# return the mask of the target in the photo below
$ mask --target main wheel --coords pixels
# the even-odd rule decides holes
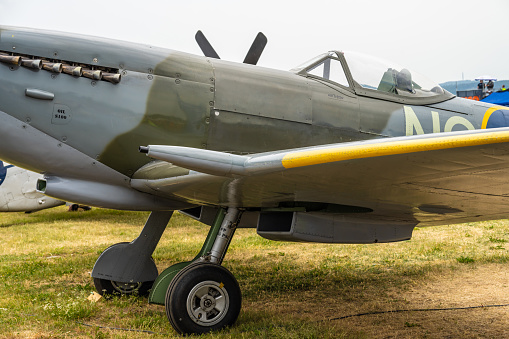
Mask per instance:
[[[166,293],[165,306],[167,316],[174,329],[181,334],[199,334],[221,329],[233,324],[238,317],[241,307],[241,293],[240,288],[235,278],[228,270],[221,266],[209,263],[196,263],[188,266],[178,273],[171,282]]]
[[[141,296],[147,296],[154,282],[154,281],[145,282],[127,283],[119,282],[97,278],[94,278],[94,284],[98,293],[104,296],[119,295],[130,295],[137,294]]]

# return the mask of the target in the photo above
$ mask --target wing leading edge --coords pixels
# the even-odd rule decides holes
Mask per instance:
[[[506,143],[509,142],[509,128],[502,128],[495,130],[479,130],[414,136],[349,143],[344,143],[320,146],[247,156],[236,155],[227,153],[186,147],[154,145],[146,147],[140,147],[140,151],[153,158],[163,160],[185,168],[213,175],[227,176],[232,175],[254,175],[286,169],[338,162],[341,161],[404,154],[441,150],[445,152],[459,148]]]

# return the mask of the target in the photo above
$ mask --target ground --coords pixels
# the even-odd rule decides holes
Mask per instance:
[[[509,220],[415,229],[412,240],[398,243],[363,245],[334,245],[276,242],[260,238],[253,229],[238,229],[224,264],[238,279],[243,295],[243,307],[237,323],[231,328],[204,337],[221,338],[509,338]],[[178,337],[167,321],[163,305],[147,305],[147,299],[142,297],[125,297],[92,302],[87,299],[94,290],[90,272],[99,254],[112,243],[133,240],[139,233],[148,213],[124,212],[96,209],[86,212],[68,213],[65,206],[27,215],[22,213],[2,214],[0,220],[0,338],[169,338]],[[175,215],[153,256],[160,271],[174,263],[192,258],[201,246],[208,228],[181,215]]]

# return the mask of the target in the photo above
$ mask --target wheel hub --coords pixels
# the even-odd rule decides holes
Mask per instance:
[[[190,292],[187,299],[187,311],[191,319],[197,324],[207,326],[212,326],[218,323],[223,319],[227,312],[229,307],[229,296],[223,284],[213,281],[205,281],[196,285]]]
[[[215,299],[208,295],[206,295],[202,297],[200,302],[200,306],[203,311],[208,312],[212,310],[216,306],[216,302]]]

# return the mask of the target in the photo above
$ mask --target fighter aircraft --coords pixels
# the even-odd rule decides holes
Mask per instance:
[[[149,46],[79,35],[0,26],[0,133],[5,138],[0,145],[0,158],[45,175],[37,184],[38,191],[56,198],[100,207],[152,211],[139,237],[132,242],[113,245],[101,254],[91,273],[99,293],[145,293],[150,289],[149,302],[164,305],[169,322],[180,333],[203,333],[234,324],[241,309],[241,290],[233,275],[221,265],[237,227],[255,227],[260,236],[273,240],[333,243],[371,243],[410,240],[414,227],[505,218],[509,215],[509,147],[508,108],[457,98],[417,73],[400,66],[353,52],[329,51],[288,72],[255,66],[267,39],[260,33],[243,63],[222,61],[202,33],[196,35],[205,57]],[[212,227],[199,254],[191,261],[175,264],[159,274],[151,256],[174,210],[179,210]]]
[[[65,202],[48,197],[36,191],[36,184],[38,179],[42,179],[43,175],[32,172],[0,161],[0,212],[32,212],[61,205],[65,204]]]

